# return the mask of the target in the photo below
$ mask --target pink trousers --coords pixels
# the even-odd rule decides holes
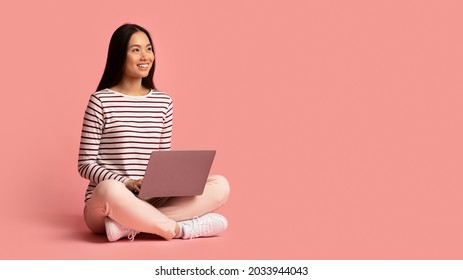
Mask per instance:
[[[126,187],[123,183],[113,180],[107,180],[100,183],[96,186],[90,199],[88,200],[84,209],[84,219],[89,229],[96,233],[105,233],[105,228],[104,221],[105,217],[109,217],[125,227],[141,232],[155,234],[160,236],[168,240],[173,238],[175,234],[176,222],[193,218],[215,210],[219,208],[227,201],[230,190],[229,185],[225,177],[218,175],[213,175],[208,178],[203,194],[198,196],[186,197],[176,197],[165,199],[154,199],[143,200],[136,197]]]

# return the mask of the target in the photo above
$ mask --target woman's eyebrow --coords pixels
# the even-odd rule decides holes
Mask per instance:
[[[138,44],[132,44],[134,45],[130,45],[129,48],[136,47],[140,47],[141,49],[142,46]],[[146,47],[150,47],[151,45],[152,44],[147,44]]]

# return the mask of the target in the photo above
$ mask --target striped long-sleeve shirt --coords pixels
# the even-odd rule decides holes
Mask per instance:
[[[171,141],[173,110],[172,100],[167,94],[152,90],[147,96],[130,96],[107,89],[91,94],[85,113],[81,137],[78,164],[79,174],[90,181],[85,196],[85,202],[91,197],[93,190],[98,183],[104,180],[113,179],[124,183],[130,179],[138,179],[143,177],[148,163],[150,153],[155,150],[169,150],[171,146]]]

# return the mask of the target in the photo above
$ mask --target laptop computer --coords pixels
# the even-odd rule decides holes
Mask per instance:
[[[215,150],[172,150],[168,151],[152,151],[138,197],[144,199],[155,197],[195,196],[203,193],[216,152]]]

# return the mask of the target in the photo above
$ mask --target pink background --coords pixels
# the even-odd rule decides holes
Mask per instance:
[[[2,183],[0,259],[372,259],[463,259],[463,191],[462,164],[463,40],[461,36],[463,5],[459,0],[414,1],[410,0],[292,1],[80,1],[17,1],[0,2],[1,45],[0,54],[1,87],[2,91],[0,165]],[[78,176],[76,165],[82,118],[88,97],[95,89],[103,71],[109,39],[115,28],[126,22],[136,22],[151,31],[155,43],[157,59],[156,84],[175,99],[174,149],[216,148],[218,152],[213,171],[227,176],[233,189],[229,202],[220,212],[229,217],[230,229],[219,238],[165,242],[144,237],[132,242],[107,243],[104,236],[93,235],[84,226],[81,215],[86,181]]]

